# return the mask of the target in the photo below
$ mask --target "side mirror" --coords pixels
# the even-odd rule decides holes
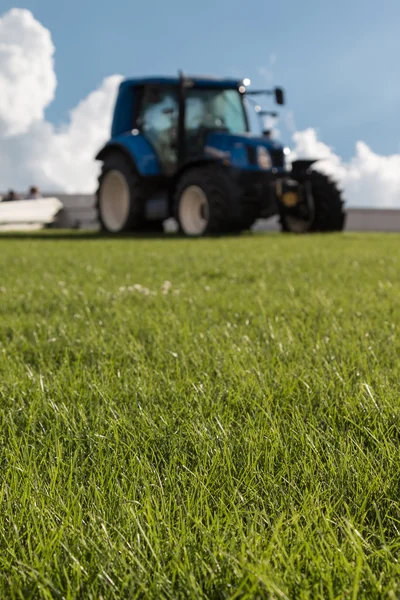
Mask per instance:
[[[285,97],[284,90],[281,88],[275,88],[274,93],[275,91],[275,99],[277,104],[280,105],[284,105],[285,103]]]

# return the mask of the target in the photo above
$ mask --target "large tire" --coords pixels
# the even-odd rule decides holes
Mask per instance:
[[[314,206],[312,208],[310,219],[297,220],[290,211],[287,211],[283,208],[280,215],[281,228],[283,232],[303,233],[343,231],[345,225],[346,215],[344,208],[344,202],[340,191],[336,183],[328,176],[316,171],[311,171],[309,175],[309,179],[311,183],[311,189]]]
[[[234,180],[224,168],[217,165],[205,165],[192,168],[184,173],[178,183],[174,198],[174,216],[178,223],[180,231],[187,236],[194,237],[232,233],[237,233],[250,226],[245,222],[241,204],[241,190]]]
[[[121,152],[113,152],[106,157],[101,171],[97,193],[97,206],[99,221],[103,230],[112,233],[119,233],[141,231],[144,224],[143,214],[144,208],[144,200],[138,175],[130,159]]]

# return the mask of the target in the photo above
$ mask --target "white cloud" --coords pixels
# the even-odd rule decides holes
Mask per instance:
[[[389,207],[400,206],[400,154],[385,156],[376,154],[362,141],[357,142],[354,156],[347,162],[340,157],[326,144],[318,140],[317,134],[314,129],[309,129],[294,134],[294,147],[293,158],[318,158],[323,159],[315,165],[317,169],[330,175],[336,179],[343,190],[344,196],[349,206],[361,206],[368,207],[372,206]]]
[[[42,152],[36,172],[40,172],[42,176],[53,182],[53,186],[70,191],[93,191],[99,166],[94,159],[95,154],[102,146],[110,135],[112,112],[117,89],[122,77],[116,75],[105,79],[99,89],[93,92],[72,111],[70,117],[70,123],[59,131],[55,131],[53,127],[47,123],[42,124],[42,133],[45,137],[41,144]]]
[[[13,9],[0,18],[0,136],[19,134],[26,132],[31,124],[43,118],[44,109],[53,99],[56,86],[56,80],[53,63],[54,48],[49,31],[38,22],[28,10],[18,9]]]
[[[13,9],[0,18],[0,189],[12,188],[23,190],[34,183],[47,190],[74,192],[91,192],[95,189],[98,164],[93,160],[96,152],[108,138],[116,92],[122,78],[117,75],[105,79],[98,89],[92,93],[71,111],[69,122],[60,128],[56,128],[44,119],[44,111],[53,99],[56,86],[56,79],[53,60],[54,48],[49,31],[38,22],[28,10]],[[400,155],[384,156],[377,155],[363,142],[357,142],[354,157],[348,161],[344,161],[327,145],[319,140],[314,129],[294,133],[294,156],[320,158],[317,168],[334,176],[343,188],[347,204],[351,206],[400,206]],[[259,73],[268,78],[277,57],[270,56],[270,68]],[[294,119],[291,113],[288,117],[294,128]]]
[[[56,78],[53,61],[54,48],[49,31],[38,22],[28,10],[13,9],[0,18],[0,188],[4,190],[10,188],[24,190],[34,183],[47,190],[74,192],[92,192],[95,188],[99,165],[94,160],[94,156],[109,136],[113,106],[117,89],[122,77],[117,75],[106,78],[98,89],[92,93],[71,111],[69,123],[58,129],[44,119],[44,111],[53,99],[56,86]]]

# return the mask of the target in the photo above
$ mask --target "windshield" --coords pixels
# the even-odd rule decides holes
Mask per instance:
[[[203,128],[210,129],[217,129],[234,134],[242,134],[248,132],[248,127],[244,108],[241,95],[238,90],[232,89],[194,89],[187,90],[185,120],[185,126],[187,131]]]

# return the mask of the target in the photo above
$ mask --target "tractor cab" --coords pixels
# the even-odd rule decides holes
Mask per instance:
[[[180,73],[178,77],[165,78],[155,77],[125,80],[120,86],[115,107],[110,140],[95,158],[103,162],[97,195],[97,204],[102,228],[110,232],[161,230],[164,219],[175,217],[183,234],[196,236],[214,233],[237,232],[250,228],[258,218],[280,214],[283,227],[295,231],[308,231],[316,227],[316,191],[312,192],[309,170],[314,161],[297,161],[290,168],[286,166],[284,147],[272,138],[268,131],[255,135],[250,132],[247,106],[253,102],[260,117],[276,114],[263,110],[252,98],[258,95],[273,95],[278,106],[284,104],[284,94],[281,88],[270,90],[247,90],[246,80],[188,77]],[[340,212],[334,227],[342,222],[341,201],[336,199],[335,209]],[[332,189],[331,183],[324,180],[321,187]]]
[[[112,137],[131,135],[142,136],[154,160],[148,160],[147,167],[157,159],[159,173],[167,176],[174,175],[184,164],[209,157],[221,157],[233,152],[242,168],[246,166],[245,161],[238,150],[242,141],[242,149],[250,148],[246,157],[254,160],[247,161],[250,168],[257,167],[257,144],[274,153],[278,167],[283,167],[282,147],[266,137],[261,138],[250,135],[249,121],[245,105],[246,88],[242,81],[192,77],[182,77],[177,78],[129,80],[121,84],[112,130]],[[283,91],[278,88],[274,92],[279,103],[283,104]]]

